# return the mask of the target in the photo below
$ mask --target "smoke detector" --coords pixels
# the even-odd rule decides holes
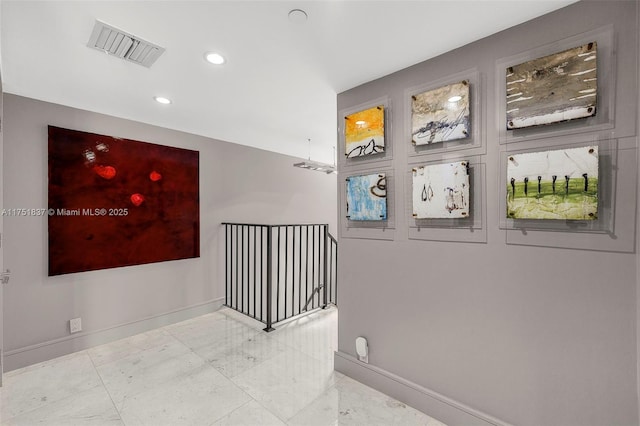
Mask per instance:
[[[165,50],[164,48],[102,22],[97,19],[87,46],[101,51],[118,58],[144,66],[149,68]]]

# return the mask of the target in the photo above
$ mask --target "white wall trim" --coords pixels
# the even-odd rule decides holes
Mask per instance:
[[[477,425],[510,426],[510,424],[452,399],[432,390],[426,388],[392,373],[379,367],[361,362],[351,355],[337,350],[334,354],[334,365],[336,370],[407,404],[451,426],[460,425],[468,426]]]
[[[5,372],[79,351],[168,325],[218,310],[224,305],[224,297],[197,304],[156,315],[94,331],[83,332],[8,351],[4,355],[4,364]]]

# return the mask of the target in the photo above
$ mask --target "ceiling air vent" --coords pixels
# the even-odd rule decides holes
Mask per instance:
[[[107,53],[117,57],[149,68],[166,49],[149,42],[97,20],[87,46]]]

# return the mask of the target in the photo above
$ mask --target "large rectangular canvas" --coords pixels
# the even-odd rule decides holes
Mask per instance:
[[[347,178],[346,192],[347,202],[347,218],[352,221],[381,221],[387,219],[386,179],[386,173],[377,173],[368,175],[354,176]]]
[[[598,146],[588,146],[584,147],[509,155],[507,162],[507,217],[517,219],[593,220],[597,218],[598,190]]]
[[[384,106],[381,105],[371,108],[345,116],[345,153],[348,158],[361,157],[385,152]]]
[[[413,169],[413,217],[417,219],[434,218],[464,218],[469,217],[469,178],[467,161],[424,166]]]
[[[195,151],[124,139],[49,126],[48,138],[49,276],[188,258],[199,257],[199,153]]]
[[[412,96],[412,140],[415,145],[424,145],[453,140],[462,139],[469,137],[470,127],[469,84],[467,80],[417,94]]]
[[[507,68],[506,73],[506,113],[507,129],[516,129],[567,121],[596,115],[597,91],[597,44],[592,42],[587,44]]]

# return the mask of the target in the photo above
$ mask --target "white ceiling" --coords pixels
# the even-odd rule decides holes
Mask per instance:
[[[3,85],[6,92],[287,154],[331,163],[336,142],[336,94],[567,5],[576,0],[516,0],[310,1],[242,1],[31,1],[1,0],[1,52]],[[163,47],[167,50],[150,69],[117,59],[86,47],[96,18]],[[223,67],[210,65],[203,60],[204,52],[214,50],[224,54],[228,61]],[[287,12],[296,8],[305,9],[309,19],[303,24],[291,23]],[[170,106],[160,105],[152,99],[158,94],[174,100]]]

